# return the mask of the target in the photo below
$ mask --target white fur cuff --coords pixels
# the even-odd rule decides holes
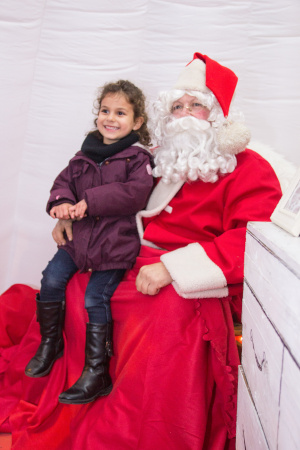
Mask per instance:
[[[228,294],[227,281],[222,271],[207,255],[201,245],[196,242],[187,246],[165,254],[161,256],[161,260],[166,267],[174,281],[173,285],[178,294],[186,298],[195,298],[226,297]]]

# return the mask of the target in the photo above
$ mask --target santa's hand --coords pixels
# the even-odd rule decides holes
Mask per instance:
[[[66,241],[64,237],[64,231],[66,232],[68,240],[72,241],[73,237],[72,226],[72,220],[64,220],[60,219],[53,230],[52,233],[53,238],[58,245],[65,245]]]
[[[144,294],[150,295],[154,295],[158,293],[162,287],[166,286],[172,283],[172,279],[164,264],[160,262],[141,267],[136,279],[136,287],[138,291]]]

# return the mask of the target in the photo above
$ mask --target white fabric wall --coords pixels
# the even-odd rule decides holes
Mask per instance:
[[[80,0],[2,0],[0,12],[0,85],[1,101],[0,140],[2,161],[0,171],[1,218],[0,239],[0,293],[14,283],[23,283],[39,286],[42,270],[55,251],[55,245],[50,235],[55,222],[44,212],[51,185],[57,174],[79,148],[86,132],[91,128],[93,119],[92,109],[96,88],[107,81],[128,78],[143,88],[151,103],[159,91],[170,88],[181,70],[198,50],[234,70],[239,77],[236,104],[243,110],[254,139],[269,145],[295,163],[300,165],[298,112],[300,104],[300,4],[299,0],[171,0]]]

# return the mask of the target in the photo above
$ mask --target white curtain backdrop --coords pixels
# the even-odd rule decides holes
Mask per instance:
[[[92,113],[96,89],[106,82],[123,78],[130,79],[143,89],[150,103],[155,99],[159,91],[171,88],[179,73],[196,51],[203,53],[234,70],[239,78],[236,103],[243,111],[253,139],[269,145],[294,163],[300,164],[299,131],[298,117],[300,106],[300,0],[136,0],[127,2],[122,0],[2,0],[0,12],[0,85],[1,101],[0,140],[2,161],[0,171],[1,220],[0,237],[0,293],[14,283],[24,283],[39,287],[41,272],[56,250],[51,234],[55,222],[44,211],[53,179],[80,147],[85,133],[91,129],[94,117]]]

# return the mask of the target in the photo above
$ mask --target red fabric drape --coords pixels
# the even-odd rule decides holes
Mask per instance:
[[[40,339],[38,324],[33,316],[35,291],[27,286],[15,285],[0,297],[1,322],[0,339],[1,346],[0,405],[0,431],[12,431],[13,449],[22,450],[32,449],[85,450],[92,448],[104,450],[139,450],[192,449],[218,450],[234,448],[238,356],[234,336],[229,301],[217,299],[189,300],[179,297],[171,286],[162,289],[158,295],[152,297],[139,294],[135,288],[135,278],[140,266],[158,261],[159,251],[144,247],[134,268],[126,274],[125,278],[116,291],[112,300],[112,311],[114,323],[114,354],[110,367],[114,388],[110,395],[87,405],[63,405],[58,403],[58,395],[76,381],[83,368],[84,356],[86,312],[84,308],[84,294],[89,274],[76,274],[68,284],[66,296],[65,349],[64,356],[55,363],[50,374],[44,378],[32,379],[25,376],[24,369],[30,358],[34,355]]]

